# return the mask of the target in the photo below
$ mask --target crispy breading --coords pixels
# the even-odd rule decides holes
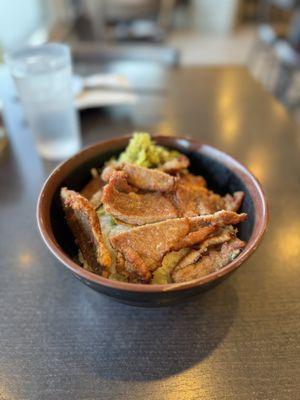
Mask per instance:
[[[80,194],[89,200],[92,205],[95,209],[99,208],[102,202],[101,200],[102,196],[102,189],[105,183],[101,178],[100,176],[94,176],[84,187],[81,191]]]
[[[107,212],[112,214],[116,218],[129,224],[140,225],[162,221],[168,219],[186,216],[189,217],[212,213],[224,209],[225,205],[223,198],[204,187],[205,181],[200,177],[194,177],[189,174],[183,174],[186,176],[180,179],[176,186],[175,192],[168,193],[154,192],[146,192],[135,193],[137,189],[130,185],[127,172],[124,170],[120,171],[114,171],[110,178],[109,183],[104,187],[102,201]],[[233,203],[237,204],[241,197],[242,192],[238,192],[237,198],[228,195],[227,201],[233,208]]]
[[[245,196],[244,192],[240,191],[236,191],[238,192],[234,192],[233,195],[228,194],[224,197],[225,207],[224,207],[226,210],[233,211],[237,212],[240,208],[242,203]]]
[[[235,232],[232,226],[230,226],[220,229],[201,243],[199,245],[199,249],[193,249],[180,261],[176,267],[177,271],[182,268],[186,267],[188,265],[196,263],[200,258],[207,250],[209,247],[218,245],[223,243],[229,241],[235,237]]]
[[[194,175],[188,172],[181,172],[179,176],[180,179],[179,180],[180,183],[184,184],[191,189],[196,189],[196,190],[200,187],[206,187],[207,185],[206,181],[203,176],[198,175]]]
[[[157,169],[151,169],[139,166],[132,164],[124,164],[123,171],[127,173],[128,179],[128,183],[140,189],[148,191],[168,192],[172,190],[177,180],[176,178],[168,174]]]
[[[111,236],[110,239],[111,244],[117,251],[121,252],[125,259],[135,270],[136,275],[139,276],[141,282],[148,282],[151,278],[151,271],[155,270],[160,264],[163,257],[167,252],[180,249],[200,242],[204,240],[221,226],[228,224],[233,224],[245,219],[245,214],[239,215],[233,212],[222,211],[211,215],[188,218],[182,218],[170,219],[165,221],[133,228],[130,230]]]
[[[184,155],[179,155],[179,156],[175,158],[164,163],[159,169],[160,169],[165,172],[170,173],[176,173],[189,167],[190,163],[189,159]]]
[[[220,251],[214,250],[213,249],[208,251],[207,255],[202,256],[198,262],[190,264],[184,267],[175,267],[171,274],[172,278],[175,283],[184,282],[199,278],[219,270],[231,261],[240,253],[241,249],[245,246],[244,242],[238,239],[234,239],[229,242],[225,242],[222,246]]]
[[[104,186],[105,182],[101,180],[100,176],[95,176],[97,177],[92,177],[88,182],[83,188],[80,192],[80,194],[89,200],[90,200],[95,193]]]
[[[111,179],[115,171],[124,171],[127,176],[127,180],[130,185],[142,190],[149,191],[167,192],[172,190],[177,180],[177,178],[157,169],[151,169],[132,164],[122,162],[109,165],[106,167],[104,169],[101,176],[104,181],[107,182]]]
[[[110,161],[103,169],[101,174],[101,178],[104,182],[108,183],[110,179],[114,172],[122,169],[123,168],[118,169],[118,165],[123,165],[123,163],[111,162]]]
[[[174,191],[174,202],[181,213],[186,216],[190,216],[214,213],[219,210],[238,211],[244,198],[244,193],[240,191],[233,193],[233,195],[228,194],[224,197],[221,196],[206,188],[206,183],[204,178],[187,173],[188,174],[181,174],[178,182]]]
[[[103,190],[101,189],[94,193],[90,200],[91,205],[97,210],[101,205],[102,204],[102,200]]]
[[[110,237],[110,242],[115,249],[122,253],[126,261],[135,268],[135,272],[140,278],[140,282],[149,282],[151,278],[151,270],[154,270],[159,264],[166,253],[171,250],[173,245],[177,243],[189,233],[189,224],[187,218],[173,219],[153,224],[144,225],[144,226],[131,229],[127,234],[119,234]]]
[[[203,215],[189,218],[189,219],[191,223],[195,228],[203,226],[206,224],[213,224],[218,226],[235,225],[246,220],[247,218],[247,214],[245,213],[241,213],[239,214],[232,211],[223,210],[219,211],[214,213],[215,214]]]
[[[132,192],[136,192],[136,189],[134,188],[128,183],[127,178],[127,174],[123,171],[115,171],[112,176],[111,176],[109,185],[114,187],[117,190],[121,192],[128,193]]]
[[[86,261],[96,273],[102,273],[109,268],[111,262],[111,258],[108,251],[104,245],[99,220],[95,210],[88,200],[80,194],[66,188],[61,188],[61,198],[66,217],[67,222],[82,253],[83,257]]]
[[[207,226],[199,227],[194,231],[192,231],[185,236],[181,241],[174,245],[172,249],[174,250],[178,250],[184,247],[189,247],[194,245],[195,244],[199,243],[204,240],[210,235],[214,233],[218,228],[218,227],[212,224]],[[190,224],[190,229],[192,229],[192,224]]]
[[[189,174],[181,176],[179,181],[176,186],[173,197],[175,203],[178,209],[183,215],[188,216],[194,216],[204,214],[208,214],[213,213],[224,208],[224,203],[222,197],[209,190],[205,186],[205,181],[203,181],[201,177],[193,177]]]
[[[126,174],[122,171],[115,171],[108,184],[104,187],[102,201],[104,205],[105,211],[111,214],[118,219],[130,224],[141,225],[172,218],[176,218],[178,214],[176,209],[170,200],[159,192],[137,193],[131,191],[126,179]]]

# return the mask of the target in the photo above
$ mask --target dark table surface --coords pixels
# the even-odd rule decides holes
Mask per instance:
[[[54,259],[40,239],[35,218],[36,199],[43,182],[54,164],[41,161],[35,151],[31,137],[23,121],[17,104],[2,85],[10,144],[0,156],[0,230],[0,400],[49,399],[239,399],[297,399],[300,392],[300,280],[300,221],[299,214],[300,192],[300,132],[283,108],[241,68],[185,68],[168,72],[161,67],[123,62],[109,68],[129,75],[137,88],[154,90],[141,95],[140,102],[134,106],[120,106],[105,110],[90,110],[81,114],[83,143],[87,144],[138,129],[168,135],[189,135],[221,148],[246,164],[262,182],[269,200],[271,216],[269,229],[259,249],[234,275],[217,287],[184,304],[162,309],[141,309],[117,303],[93,291],[79,282]]]

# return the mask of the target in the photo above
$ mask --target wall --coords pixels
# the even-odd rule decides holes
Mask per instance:
[[[0,0],[0,43],[3,48],[9,48],[19,46],[26,43],[27,40],[32,33],[43,24],[44,19],[46,0]]]

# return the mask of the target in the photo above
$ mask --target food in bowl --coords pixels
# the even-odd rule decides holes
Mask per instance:
[[[184,154],[156,145],[147,133],[135,133],[126,148],[117,158],[109,160],[101,170],[93,169],[91,180],[79,193],[65,187],[61,189],[61,199],[67,222],[79,248],[78,258],[83,268],[107,278],[135,283],[156,284],[177,283],[190,281],[218,271],[239,255],[246,243],[238,238],[238,231],[235,226],[247,219],[247,214],[238,212],[245,194],[240,191],[222,196],[209,190],[204,177],[189,172],[190,161]]]

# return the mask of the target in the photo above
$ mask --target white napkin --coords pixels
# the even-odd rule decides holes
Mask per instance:
[[[96,74],[86,77],[82,77],[78,75],[73,75],[72,85],[73,92],[75,99],[75,104],[78,109],[83,109],[121,104],[135,104],[139,98],[135,94],[130,92],[130,84],[127,78],[118,74]]]
[[[76,108],[80,110],[90,108],[108,106],[122,104],[135,104],[138,99],[136,95],[132,93],[120,92],[115,91],[111,91],[103,89],[104,90],[85,90],[75,96],[75,104]]]

